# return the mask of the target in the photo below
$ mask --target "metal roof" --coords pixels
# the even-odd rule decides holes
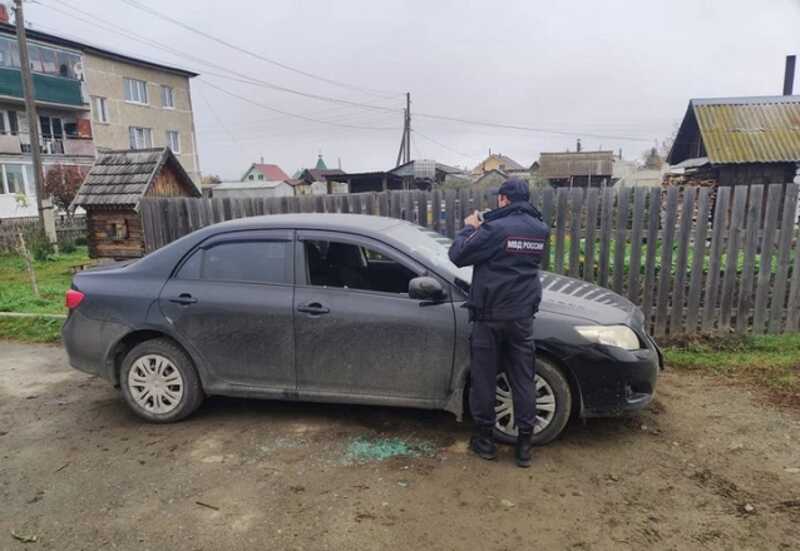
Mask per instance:
[[[223,190],[235,190],[258,189],[272,189],[284,183],[290,184],[285,180],[255,180],[251,181],[234,181],[222,182],[214,187],[214,191]]]
[[[583,151],[581,152],[556,152],[540,154],[538,176],[547,179],[565,179],[578,176],[609,176],[613,175],[614,151]]]
[[[695,117],[707,156],[711,164],[793,162],[800,161],[800,96],[763,96],[757,97],[696,99],[690,101],[687,117]],[[685,139],[681,134],[685,128],[683,123],[678,138]],[[692,125],[686,125],[689,132]]]

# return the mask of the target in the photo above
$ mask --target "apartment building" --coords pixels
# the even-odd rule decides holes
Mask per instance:
[[[199,186],[200,178],[189,80],[197,74],[187,70],[148,61],[73,40],[30,29],[27,33],[45,174],[52,166],[69,165],[90,168],[98,151],[137,149],[168,146],[195,183]],[[34,216],[36,211],[29,128],[25,107],[15,27],[10,24],[4,10],[0,9],[0,218]]]

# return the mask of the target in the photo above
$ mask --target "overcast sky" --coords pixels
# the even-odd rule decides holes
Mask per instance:
[[[34,28],[84,40],[119,51],[195,70],[202,75],[191,81],[201,172],[237,180],[252,161],[277,162],[288,173],[314,164],[320,151],[331,168],[340,160],[347,171],[382,170],[393,167],[400,141],[405,91],[412,96],[413,157],[472,167],[493,150],[528,165],[542,152],[571,149],[580,135],[585,149],[623,149],[624,158],[638,158],[644,149],[670,135],[691,98],[781,94],[785,54],[800,53],[800,0],[695,0],[449,1],[331,1],[231,0],[208,2],[196,0],[138,1],[203,32],[290,67],[321,77],[307,77],[222,45],[117,0],[38,0],[26,3],[26,16]],[[171,46],[171,52],[58,13],[52,7],[69,11],[71,6],[147,39]],[[417,116],[414,112],[555,131],[560,133],[507,130]],[[304,93],[391,108],[383,111],[329,102],[267,88],[268,83]],[[279,114],[265,107],[323,121],[327,124]],[[178,52],[206,60],[207,66]],[[240,82],[244,77],[261,81],[257,84]],[[261,105],[230,96],[219,88]]]

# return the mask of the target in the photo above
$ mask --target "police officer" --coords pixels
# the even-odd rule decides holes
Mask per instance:
[[[531,438],[536,415],[534,384],[534,362],[533,319],[541,299],[541,284],[538,272],[549,230],[537,209],[529,203],[529,190],[527,182],[517,179],[504,181],[498,191],[498,207],[481,217],[477,211],[464,220],[465,226],[456,237],[449,251],[450,260],[458,267],[474,265],[470,295],[466,305],[472,322],[470,408],[476,427],[470,442],[470,449],[484,459],[494,459],[497,453],[492,433],[496,422],[495,407],[496,374],[504,370],[510,383],[513,400],[513,413],[519,431],[515,451],[516,462],[521,467],[529,467],[531,460]]]

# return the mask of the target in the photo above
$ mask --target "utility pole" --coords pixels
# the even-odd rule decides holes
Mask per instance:
[[[29,59],[22,0],[15,0],[15,18],[23,88],[27,115],[32,156],[37,208],[40,222],[49,240],[55,244],[57,240],[52,206],[48,200],[45,205],[43,185],[43,174],[38,119],[34,97],[34,91]]]
[[[405,162],[410,162],[411,158],[411,127],[410,94],[408,91],[406,94],[406,123],[405,127],[406,145],[405,151],[406,155]]]
[[[404,127],[400,146],[397,157],[396,166],[407,163],[411,160],[411,130],[410,123],[411,119],[410,110],[410,93],[406,93],[406,106],[404,110]]]

